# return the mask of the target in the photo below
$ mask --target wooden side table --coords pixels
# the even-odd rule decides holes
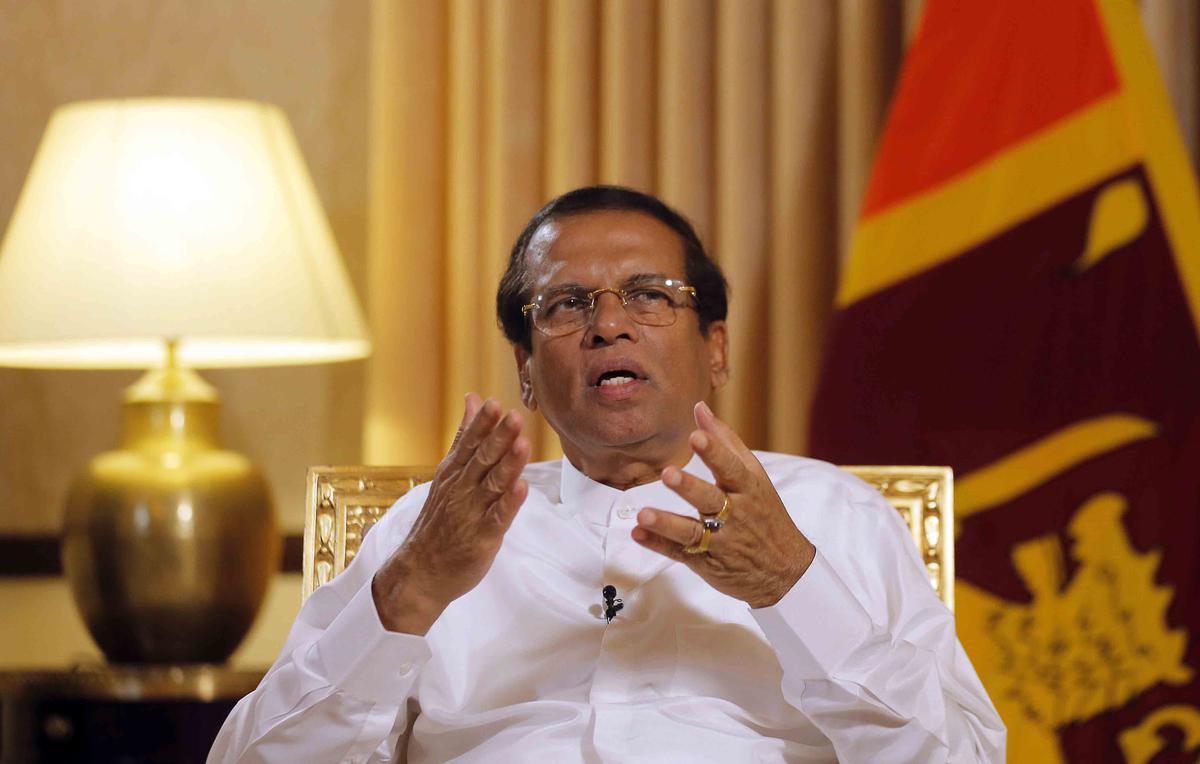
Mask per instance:
[[[0,700],[4,706],[0,719],[0,760],[5,764],[25,764],[29,762],[159,762],[203,764],[219,728],[237,701],[256,687],[264,671],[232,670],[221,666],[197,664],[172,666],[152,665],[103,665],[65,670],[0,672]]]

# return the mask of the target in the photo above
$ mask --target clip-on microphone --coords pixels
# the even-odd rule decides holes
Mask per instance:
[[[617,614],[624,606],[621,599],[615,599],[616,589],[613,585],[605,585],[602,590],[602,594],[604,601],[604,613],[609,623],[615,618]]]

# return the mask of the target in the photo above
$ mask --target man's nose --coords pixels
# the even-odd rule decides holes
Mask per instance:
[[[588,333],[589,339],[593,345],[608,344],[622,337],[637,340],[636,324],[629,315],[619,295],[611,291],[596,295]]]

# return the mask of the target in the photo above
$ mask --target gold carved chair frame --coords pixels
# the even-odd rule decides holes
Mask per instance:
[[[302,598],[307,599],[314,589],[339,574],[354,558],[366,534],[399,498],[416,486],[431,479],[434,467],[359,466],[317,466],[309,469],[306,496]],[[927,466],[845,466],[844,469],[873,487],[900,513],[922,558],[931,584],[941,599],[952,611],[954,606],[953,504],[953,474],[949,467]]]

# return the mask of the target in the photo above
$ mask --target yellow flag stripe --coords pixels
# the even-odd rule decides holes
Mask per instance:
[[[849,261],[836,299],[841,308],[953,257],[1024,220],[1072,194],[1134,163],[1143,152],[1138,133],[1129,129],[1122,95],[1114,95],[1043,131],[1039,135],[1000,154],[937,189],[861,221],[853,237]]]
[[[1137,122],[1136,129],[1142,133],[1146,151],[1145,161],[1152,191],[1159,209],[1197,332],[1200,336],[1200,191],[1165,88],[1134,3],[1127,0],[1098,0],[1098,5],[1128,105],[1128,119]]]
[[[1153,422],[1133,415],[1112,414],[1083,421],[1066,427],[987,466],[974,471],[955,481],[955,515],[958,520],[1009,501],[1082,462],[1136,441],[1156,436],[1159,430]]]

